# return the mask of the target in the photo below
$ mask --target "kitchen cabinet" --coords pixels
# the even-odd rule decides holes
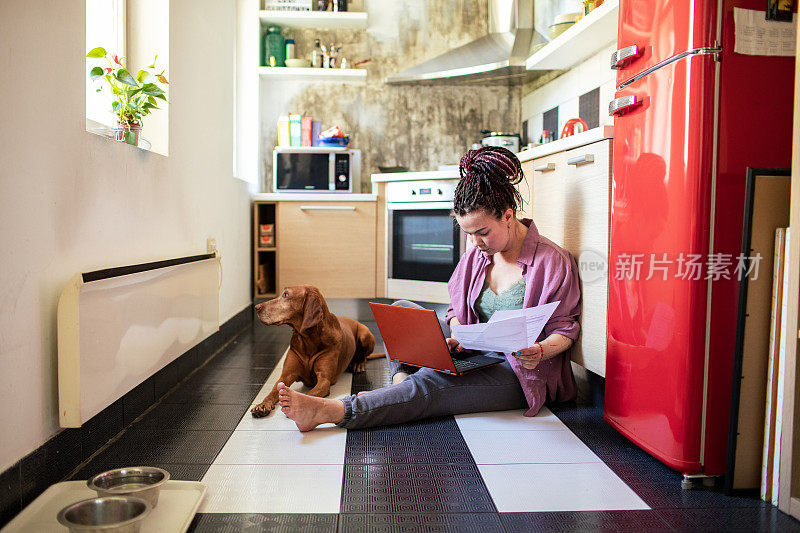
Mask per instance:
[[[592,11],[561,34],[531,55],[526,61],[526,70],[565,70],[570,68],[602,50],[605,46],[616,42],[619,10],[619,0],[605,0],[602,5]]]
[[[254,263],[253,276],[254,297],[258,299],[275,297],[279,288],[277,276],[277,250],[275,233],[276,225],[276,203],[256,201],[253,205],[253,259]]]
[[[611,140],[604,140],[540,157],[523,163],[524,172],[532,177],[531,199],[532,217],[541,234],[570,252],[578,263],[581,274],[582,302],[581,335],[572,350],[572,361],[601,376],[605,376],[608,278],[608,236],[610,216]]]
[[[281,249],[277,257],[277,270],[281,287],[293,285],[308,284],[317,286],[326,298],[374,298],[376,294],[376,242],[377,210],[375,201],[282,201],[277,202],[276,242]]]

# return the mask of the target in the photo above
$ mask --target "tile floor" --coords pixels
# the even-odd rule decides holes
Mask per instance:
[[[177,479],[203,480],[210,488],[190,531],[200,532],[235,531],[477,531],[800,531],[800,523],[757,499],[728,497],[716,490],[680,490],[680,476],[627,441],[603,421],[600,409],[572,404],[554,406],[534,418],[523,418],[519,412],[485,413],[428,420],[406,425],[347,431],[332,425],[303,435],[279,412],[265,419],[252,419],[248,408],[263,397],[277,378],[291,333],[287,327],[265,327],[257,322],[137,420],[117,439],[91,459],[74,478],[82,480],[101,471],[135,463],[164,467]],[[364,374],[344,376],[331,393],[335,397],[383,386],[390,381],[384,360],[372,360]]]

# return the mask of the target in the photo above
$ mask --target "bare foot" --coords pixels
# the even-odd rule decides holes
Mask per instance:
[[[404,372],[396,372],[392,377],[392,384],[395,385],[399,384],[409,376],[409,374]]]
[[[317,426],[324,423],[339,423],[344,417],[344,404],[338,400],[314,397],[296,391],[288,387],[283,383],[278,383],[279,403],[284,414],[289,418],[294,421],[301,432],[306,432],[312,430]]]

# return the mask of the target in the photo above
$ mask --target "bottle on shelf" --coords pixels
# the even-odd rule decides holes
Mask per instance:
[[[285,59],[295,59],[295,42],[293,38],[287,38],[285,41]]]
[[[264,37],[265,43],[264,47],[266,57],[265,66],[276,67],[285,67],[286,51],[286,44],[281,32],[280,26],[274,25],[268,26]]]
[[[311,67],[317,68],[321,68],[323,65],[323,52],[320,43],[320,39],[315,39],[315,43],[314,48],[311,55]]]

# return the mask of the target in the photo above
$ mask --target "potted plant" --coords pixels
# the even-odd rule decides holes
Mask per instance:
[[[114,130],[116,140],[126,142],[133,145],[138,145],[142,124],[142,119],[154,109],[158,109],[157,104],[157,98],[167,102],[163,88],[158,84],[168,84],[163,70],[159,73],[155,72],[156,55],[152,64],[138,71],[135,79],[127,69],[125,63],[125,58],[114,55],[109,55],[103,47],[97,47],[88,52],[87,57],[96,58],[105,58],[110,66],[106,67],[94,66],[90,71],[90,76],[93,81],[105,80],[112,93],[112,110],[117,118],[117,126]],[[101,91],[102,85],[96,91]]]

